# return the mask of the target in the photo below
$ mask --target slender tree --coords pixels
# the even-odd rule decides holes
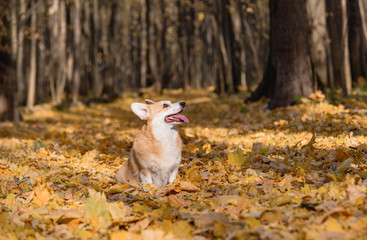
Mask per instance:
[[[30,63],[30,71],[28,85],[27,106],[30,110],[34,105],[35,103],[36,83],[36,73],[37,67],[36,63],[37,59],[36,47],[37,47],[36,33],[37,13],[36,11],[32,11],[31,18],[31,42]],[[36,4],[35,3],[35,0],[31,1],[32,5]]]
[[[359,77],[367,77],[367,52],[366,39],[364,35],[363,30],[361,14],[359,2],[354,0],[347,0],[348,24],[348,38],[349,44],[350,60],[352,79],[356,79]]]
[[[99,3],[98,0],[93,0],[93,6],[92,17],[93,21],[92,30],[91,35],[92,33],[92,40],[91,44],[92,52],[91,57],[92,63],[92,88],[93,96],[96,97],[100,97],[102,93],[103,89],[103,83],[101,79],[99,68],[100,59],[99,44],[99,37],[101,32],[100,25],[99,7]]]
[[[73,83],[72,96],[72,100],[73,104],[77,104],[78,102],[79,95],[80,81],[80,57],[81,29],[80,25],[81,17],[81,4],[80,0],[75,0],[74,24],[74,56],[73,77]]]
[[[350,95],[351,89],[351,78],[349,57],[348,40],[348,28],[347,21],[346,0],[325,0],[326,5],[327,19],[327,24],[330,41],[331,59],[334,79],[333,83],[337,86],[342,87],[344,96]]]

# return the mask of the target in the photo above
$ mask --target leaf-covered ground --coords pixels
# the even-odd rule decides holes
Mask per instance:
[[[333,106],[316,94],[312,100],[303,99],[301,105],[270,111],[266,109],[266,102],[243,104],[243,96],[219,98],[206,91],[187,94],[171,92],[161,97],[151,95],[143,96],[155,99],[184,100],[188,103],[184,114],[190,119],[190,124],[181,126],[180,132],[184,142],[183,159],[176,182],[163,189],[158,189],[151,185],[144,185],[137,189],[113,180],[114,174],[127,158],[135,136],[142,123],[130,110],[130,103],[145,99],[132,96],[124,96],[111,103],[76,107],[69,109],[57,110],[48,105],[37,106],[17,128],[10,123],[0,123],[0,239],[197,239],[366,239],[367,230],[367,105],[363,98],[344,100],[333,97]]]

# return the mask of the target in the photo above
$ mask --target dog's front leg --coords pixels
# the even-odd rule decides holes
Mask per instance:
[[[173,170],[170,175],[168,183],[170,184],[174,183],[173,182],[176,178],[178,170],[178,167],[174,169]]]
[[[143,169],[140,173],[140,181],[142,184],[149,183],[153,183],[152,175],[150,171],[147,169]]]

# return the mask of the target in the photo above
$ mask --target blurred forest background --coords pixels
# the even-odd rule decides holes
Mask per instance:
[[[197,89],[213,86],[217,94],[232,94],[244,89],[250,92],[248,101],[255,101],[264,96],[271,99],[269,109],[292,104],[297,96],[307,96],[317,89],[340,88],[345,96],[350,94],[353,83],[363,82],[367,75],[367,0],[134,0],[9,0],[0,2],[0,120],[12,120],[19,121],[22,108],[45,102],[78,104],[82,99],[112,99],[124,92],[149,90],[160,92],[167,88]]]

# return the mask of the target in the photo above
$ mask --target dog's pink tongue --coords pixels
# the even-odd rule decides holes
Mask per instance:
[[[173,115],[172,117],[176,118],[174,119],[182,120],[184,122],[189,123],[189,120],[186,116],[182,115]]]

